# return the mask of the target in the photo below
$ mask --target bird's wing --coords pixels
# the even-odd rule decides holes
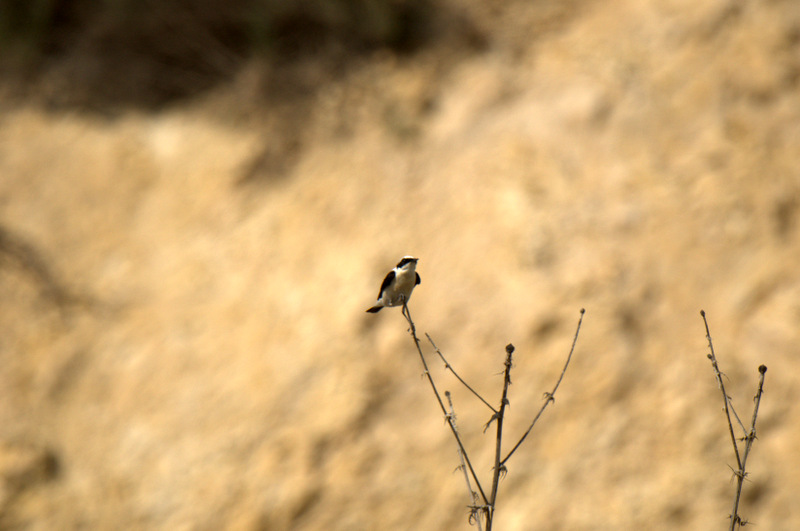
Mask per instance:
[[[380,299],[385,289],[394,281],[395,277],[395,271],[393,270],[387,274],[382,283],[380,289],[377,299]]]
[[[419,285],[421,283],[421,279],[419,274],[417,272],[416,274],[416,280],[415,285]]]

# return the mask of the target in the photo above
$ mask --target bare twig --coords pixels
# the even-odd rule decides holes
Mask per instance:
[[[734,450],[738,469],[741,470],[742,464],[734,432],[730,414],[730,398],[726,392],[721,373],[718,366],[708,325],[705,312],[702,309],[700,313],[703,319],[706,331],[710,352],[707,356],[712,364],[718,384],[723,396],[724,402],[724,408],[729,429],[729,432]]]
[[[448,418],[448,412],[436,387],[421,349],[420,341],[416,333],[416,329],[406,302],[404,300],[402,313],[407,320],[410,327],[409,331],[411,334],[423,365],[425,374],[430,384],[436,398],[445,417]],[[466,452],[458,432],[455,428],[453,423],[447,422],[455,438],[460,451],[475,482],[484,504],[488,504],[489,501],[483,489]]]
[[[496,508],[497,492],[501,475],[505,475],[506,467],[500,463],[502,443],[502,433],[505,409],[508,404],[508,389],[511,383],[510,375],[510,371],[512,367],[512,356],[514,351],[514,347],[511,343],[506,346],[506,358],[504,364],[504,380],[500,406],[498,411],[493,416],[496,421],[497,426],[496,437],[496,446],[492,484],[492,488],[487,518],[487,531],[491,531],[493,519],[493,515]]]
[[[470,523],[476,522],[481,530],[481,518],[485,518],[486,531],[491,531],[500,479],[508,472],[505,463],[528,435],[548,404],[554,400],[554,395],[564,377],[567,368],[574,352],[585,310],[581,309],[581,315],[567,360],[560,376],[551,392],[545,393],[547,400],[534,419],[527,431],[505,458],[501,460],[503,423],[506,408],[509,404],[508,391],[511,383],[510,372],[513,365],[512,358],[514,347],[510,343],[506,348],[506,354],[503,386],[499,409],[490,404],[457,374],[428,333],[426,336],[434,349],[445,364],[445,368],[451,372],[460,382],[492,411],[492,417],[486,425],[486,429],[496,420],[496,443],[492,485],[490,496],[486,495],[476,474],[459,434],[456,424],[454,409],[449,391],[445,393],[449,406],[449,410],[444,404],[426,362],[409,308],[404,300],[402,313],[409,325],[409,329],[424,368],[424,373],[428,380],[457,444],[461,463],[460,467],[464,472],[468,493],[471,498],[470,513]],[[472,490],[471,481],[474,481],[478,492]]]
[[[745,437],[745,448],[742,457],[741,469],[736,473],[737,479],[737,488],[731,518],[731,530],[735,529],[735,525],[744,526],[746,522],[738,515],[738,509],[744,480],[746,476],[746,464],[752,445],[756,438],[756,421],[761,399],[763,392],[763,386],[767,367],[763,364],[758,367],[759,375],[759,382],[757,391],[753,401],[755,402],[750,430]]]
[[[460,463],[459,469],[463,472],[470,502],[470,515],[469,519],[470,523],[475,522],[479,531],[482,531],[482,527],[480,513],[482,507],[479,503],[478,494],[472,490],[470,479],[463,453],[459,447],[458,452]],[[448,422],[450,422],[454,431],[457,432],[456,417],[451,395],[449,391],[445,391],[445,395],[447,399],[449,408]]]
[[[548,405],[553,402],[555,393],[564,377],[574,351],[580,330],[584,314],[586,309],[581,309],[579,320],[570,351],[561,373],[552,391],[545,393],[545,402],[542,406],[525,433],[506,456],[499,464],[502,467],[519,447],[529,434],[540,417]]]
[[[711,360],[717,381],[724,397],[725,409],[731,440],[736,458],[738,467],[735,473],[737,480],[737,485],[732,512],[730,516],[730,531],[734,531],[738,527],[744,526],[747,522],[738,514],[738,510],[744,481],[747,475],[746,470],[746,462],[756,436],[756,421],[762,395],[765,376],[767,369],[765,365],[758,366],[759,380],[757,391],[754,397],[754,407],[750,429],[746,429],[733,409],[730,398],[726,393],[714,351],[705,312],[701,310],[701,314],[705,325],[710,351],[707,357]],[[734,416],[745,433],[744,439],[746,445],[740,457],[738,445],[734,432],[729,410],[733,412]]]
[[[744,434],[746,434],[748,430],[747,429],[739,417],[737,413],[731,400],[730,396],[728,396],[728,400],[730,409],[730,411],[734,417],[741,429]]]
[[[445,369],[449,370],[459,381],[495,414],[497,414],[497,410],[490,404],[464,380],[457,373],[446,359],[440,350],[436,345],[430,335],[426,333],[426,336],[436,352],[442,360],[445,365]]]

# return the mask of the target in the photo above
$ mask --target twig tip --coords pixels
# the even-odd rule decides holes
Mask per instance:
[[[583,308],[581,308],[580,313],[583,314],[584,314],[586,310]]]
[[[703,317],[705,317],[705,311],[701,309],[700,311],[700,315]]]
[[[758,367],[758,370],[761,375],[765,374],[767,370],[767,367],[763,364]]]
[[[505,348],[505,349],[508,354],[512,354],[514,352],[515,348],[513,345],[514,344],[509,343]]]

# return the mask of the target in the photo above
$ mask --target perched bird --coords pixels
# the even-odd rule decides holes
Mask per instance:
[[[404,256],[394,269],[387,274],[381,285],[376,304],[365,312],[376,313],[384,307],[401,306],[403,303],[408,301],[414,288],[421,282],[419,274],[415,270],[418,258],[408,256]]]

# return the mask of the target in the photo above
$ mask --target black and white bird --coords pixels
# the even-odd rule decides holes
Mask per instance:
[[[394,269],[387,274],[381,285],[376,304],[365,311],[372,313],[376,313],[385,307],[401,306],[408,301],[414,288],[421,282],[419,274],[416,271],[417,258],[410,256],[404,256]]]

